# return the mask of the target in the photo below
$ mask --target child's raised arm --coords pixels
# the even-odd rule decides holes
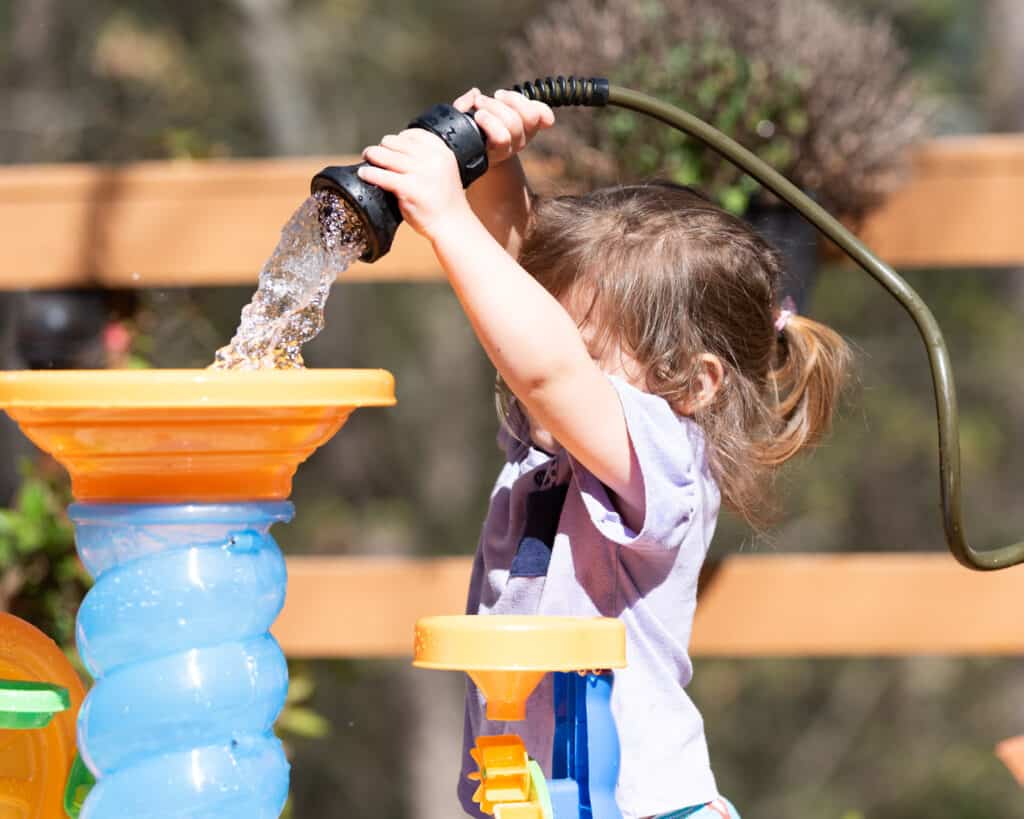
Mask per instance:
[[[565,308],[509,255],[472,211],[460,183],[454,156],[439,138],[423,130],[413,129],[387,137],[363,153],[372,166],[361,167],[359,173],[366,181],[395,193],[407,223],[429,239],[477,336],[499,373],[536,423],[540,425],[615,494],[619,512],[628,526],[640,532],[644,518],[644,488],[617,392],[588,351],[576,324]]]
[[[455,100],[454,106],[460,110],[476,109],[475,119],[487,138],[490,169],[467,192],[468,201],[479,219],[511,256],[517,257],[528,224],[533,194],[517,154],[525,148],[537,132],[554,124],[554,114],[546,104],[530,100],[518,93],[500,90],[492,97],[481,94],[478,89],[472,89]]]

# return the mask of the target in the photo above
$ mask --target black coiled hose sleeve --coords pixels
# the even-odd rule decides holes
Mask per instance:
[[[542,101],[552,107],[573,106],[602,107],[608,104],[610,84],[608,80],[603,78],[584,78],[572,76],[551,76],[515,85],[513,89],[530,99]]]

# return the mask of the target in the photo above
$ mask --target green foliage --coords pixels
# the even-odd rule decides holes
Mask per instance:
[[[772,167],[790,169],[807,126],[804,89],[795,70],[777,77],[762,59],[750,58],[732,46],[712,27],[702,41],[675,44],[663,58],[643,53],[629,56],[611,72],[610,80],[626,87],[641,88],[656,98],[679,106],[739,140]],[[661,174],[680,184],[700,187],[727,209],[737,214],[745,212],[759,185],[730,164],[724,163],[699,143],[647,117],[627,111],[615,111],[600,127],[624,171],[632,177],[646,178]]]
[[[292,662],[289,666],[289,687],[285,706],[278,718],[277,728],[283,738],[292,737],[308,739],[322,739],[330,734],[330,723],[321,715],[308,705],[315,692],[315,680],[307,664]]]
[[[75,612],[87,587],[88,577],[75,555],[73,529],[65,511],[71,499],[69,482],[63,470],[46,457],[25,461],[21,465],[23,481],[11,509],[0,510],[0,562],[4,591],[10,610],[38,626],[69,652],[73,645]]]
[[[23,464],[25,479],[18,493],[14,508],[0,511],[0,565],[6,568],[19,558],[41,553],[49,554],[65,552],[74,539],[70,526],[59,505],[63,487],[57,487],[54,481],[45,479],[35,473],[30,461]]]

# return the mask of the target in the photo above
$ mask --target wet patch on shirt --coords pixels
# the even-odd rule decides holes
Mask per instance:
[[[510,569],[510,577],[542,577],[546,576],[562,510],[568,492],[568,483],[556,486],[537,490],[529,494],[526,499],[526,519],[523,534],[517,546],[517,550]]]

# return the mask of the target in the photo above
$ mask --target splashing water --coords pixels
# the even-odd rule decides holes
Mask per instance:
[[[218,350],[212,369],[283,369],[304,367],[301,346],[315,337],[324,326],[324,307],[334,279],[365,251],[365,234],[362,222],[340,197],[328,190],[321,190],[306,199],[283,228],[279,243],[260,273],[258,289],[250,303],[242,309],[240,325],[230,343]]]

